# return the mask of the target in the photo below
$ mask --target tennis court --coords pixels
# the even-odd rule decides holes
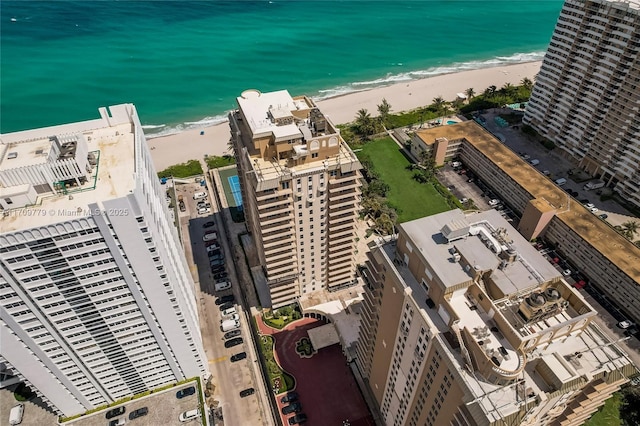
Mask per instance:
[[[241,222],[244,220],[243,207],[243,203],[239,179],[236,167],[224,170],[219,168],[219,173],[225,197],[231,213],[234,222]]]

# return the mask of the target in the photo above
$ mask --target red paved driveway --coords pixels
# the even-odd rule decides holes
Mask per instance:
[[[302,410],[308,417],[307,426],[342,426],[344,420],[349,420],[351,426],[366,426],[374,424],[366,405],[344,356],[339,344],[321,349],[310,358],[301,358],[296,351],[296,343],[303,337],[308,337],[307,330],[325,324],[319,320],[307,318],[291,323],[283,330],[272,329],[264,324],[260,318],[256,318],[261,334],[271,334],[275,339],[276,358],[283,369],[294,376],[296,380],[296,391],[299,395],[299,399],[302,405]],[[277,397],[279,412],[283,405],[280,401],[282,394]],[[287,419],[292,416],[283,416],[283,424],[288,425]]]

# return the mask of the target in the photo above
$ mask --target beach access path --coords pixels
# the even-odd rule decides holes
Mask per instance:
[[[488,87],[494,85],[499,88],[508,83],[518,85],[525,77],[531,80],[540,71],[541,61],[472,70],[420,79],[348,94],[316,102],[322,112],[329,117],[335,125],[353,121],[359,109],[367,109],[373,117],[377,115],[377,106],[384,98],[390,103],[392,112],[406,111],[431,104],[434,98],[441,96],[448,101],[453,101],[458,93],[464,93],[466,89],[473,88],[476,93],[481,93]],[[171,135],[147,139],[157,171],[162,170],[172,165],[185,162],[193,159],[202,160],[205,154],[220,156],[231,153],[228,146],[230,136],[228,123],[224,122],[218,125],[188,130]],[[304,93],[291,93],[293,97]]]

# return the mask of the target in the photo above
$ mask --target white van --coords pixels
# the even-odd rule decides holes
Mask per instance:
[[[221,323],[221,330],[222,332],[226,332],[237,329],[240,327],[240,322],[237,320],[226,320]]]
[[[207,214],[211,213],[211,209],[209,208],[203,207],[198,209],[198,214]]]
[[[555,183],[559,186],[562,186],[568,181],[564,178],[560,178],[556,180],[555,179]]]
[[[215,291],[223,291],[231,288],[231,283],[227,281],[223,282],[220,282],[215,284]]]
[[[24,409],[24,404],[18,404],[11,409],[10,414],[9,424],[13,426],[13,425],[17,425],[21,423],[23,417]]]
[[[193,199],[196,200],[207,198],[207,193],[205,192],[197,192],[193,194]]]
[[[199,409],[193,409],[195,410],[191,410],[181,413],[179,417],[180,422],[186,422],[197,418],[200,417],[200,413]]]

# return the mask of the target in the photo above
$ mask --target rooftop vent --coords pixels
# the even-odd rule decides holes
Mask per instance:
[[[17,158],[18,154],[17,152],[10,152],[9,154],[8,152],[7,159],[13,159]]]
[[[35,154],[37,155],[41,155],[45,152],[44,151],[43,149],[39,149],[35,151]]]
[[[544,292],[544,295],[548,301],[555,301],[559,299],[560,298],[560,294],[558,290],[556,288],[550,287],[551,288],[547,288]]]
[[[525,299],[526,303],[533,307],[537,307],[541,306],[545,304],[546,300],[542,294],[538,293],[533,293]]]

